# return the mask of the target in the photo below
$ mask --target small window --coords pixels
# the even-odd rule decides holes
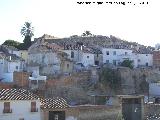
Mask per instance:
[[[116,65],[116,60],[113,60],[113,65]]]
[[[10,104],[10,102],[4,102],[4,108],[3,113],[11,113]]]
[[[113,51],[113,55],[116,55],[116,51]]]
[[[54,117],[54,120],[59,120],[58,117],[57,113]]]
[[[106,55],[109,55],[109,51],[106,51]]]
[[[36,102],[31,102],[31,112],[37,112],[36,106]]]
[[[89,58],[89,56],[86,57]]]
[[[71,51],[71,58],[74,58],[74,53],[75,52]]]
[[[106,60],[106,63],[109,64],[109,60]]]
[[[140,62],[140,59],[138,59],[138,62]]]
[[[67,68],[69,68],[69,64],[67,64]]]
[[[127,53],[129,52],[125,52],[125,55],[129,54]]]
[[[97,57],[99,57],[99,54],[97,54]]]
[[[18,66],[16,66],[17,71],[18,70]]]

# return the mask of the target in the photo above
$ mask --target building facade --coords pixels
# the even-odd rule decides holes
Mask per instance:
[[[41,120],[40,113],[40,100],[35,96],[27,91],[23,89],[1,89],[0,92],[0,119],[3,120]]]

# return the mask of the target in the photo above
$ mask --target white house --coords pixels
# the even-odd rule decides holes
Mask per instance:
[[[151,54],[145,54],[137,53],[133,53],[132,50],[122,49],[106,48],[102,48],[103,58],[103,63],[110,63],[116,65],[117,65],[124,61],[124,60],[128,60],[126,59],[133,61],[133,64],[135,68],[138,67],[145,67],[152,66],[153,64],[153,55]]]
[[[91,65],[91,66],[97,64],[98,64],[98,65],[102,63],[101,60],[102,62],[101,58],[102,60],[102,53],[97,49],[90,48],[86,47],[81,47],[81,49],[77,50],[79,49],[73,50],[61,50],[64,52],[68,54],[68,58],[74,61],[74,62],[83,64],[84,67],[87,67]]]
[[[103,63],[110,63],[116,65],[117,65],[121,62],[123,62],[123,60],[127,59],[131,59],[132,54],[132,50],[122,49],[107,48],[102,48],[103,58]]]
[[[39,98],[28,91],[23,89],[1,89],[0,92],[0,120],[41,120],[40,109],[40,102]]]
[[[94,56],[94,54],[89,52],[83,51],[81,59],[81,63],[86,67],[90,65],[95,65]]]
[[[135,56],[135,60],[137,60],[137,65],[134,66],[140,67],[143,66],[148,67],[149,66],[153,66],[153,54],[138,54],[140,53],[136,54],[136,53],[132,56]]]
[[[25,64],[23,60],[15,55],[11,54],[7,56],[5,53],[0,53],[0,57],[1,55],[0,60],[0,79],[1,77],[3,81],[6,82],[13,82],[13,72],[16,71],[20,71],[24,70]]]

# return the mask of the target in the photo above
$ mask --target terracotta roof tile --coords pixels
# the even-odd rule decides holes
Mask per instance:
[[[34,100],[39,99],[39,97],[33,94],[27,90],[23,89],[0,89],[0,100]]]
[[[62,99],[64,98],[57,97],[55,98],[49,98],[41,99],[41,107],[45,109],[53,109],[51,108],[61,109],[65,108],[69,106],[66,101],[67,100]]]

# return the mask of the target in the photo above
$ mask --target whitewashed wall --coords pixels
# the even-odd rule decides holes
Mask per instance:
[[[20,51],[14,51],[10,54],[14,54],[20,57],[21,57]]]
[[[102,48],[103,58],[103,64],[104,62],[105,64],[108,59],[110,64],[111,62],[113,65],[113,60],[116,60],[116,64],[118,64],[118,62],[121,62],[123,58],[126,58],[131,56],[132,54],[132,50],[120,49],[106,48]],[[107,51],[109,51],[109,55],[107,55]],[[116,55],[112,54],[115,52],[116,52]],[[126,53],[128,54],[125,54]]]
[[[160,96],[160,83],[150,83],[149,86],[149,94],[155,96],[153,95],[157,96]]]
[[[13,72],[9,73],[3,73],[2,77],[3,75],[3,81],[6,82],[13,82]]]
[[[21,62],[19,61],[12,62],[14,61],[10,62],[8,62],[8,72],[10,73],[16,71],[20,71],[21,69],[20,70],[21,66]],[[17,65],[18,69],[16,67]]]
[[[0,59],[0,79],[1,79],[4,72],[4,59]]]
[[[153,55],[151,54],[137,54],[137,59],[138,57],[137,62],[138,60],[137,64],[140,66],[146,66],[146,63],[148,63],[148,66],[153,66]],[[139,58],[140,61],[138,61]]]
[[[10,108],[12,109],[12,113],[5,113],[5,114],[3,113],[4,105],[4,101],[0,101],[0,120],[19,120],[20,118],[24,118],[24,120],[41,120],[40,113],[40,101],[38,100],[36,100],[36,107],[38,108],[38,112],[31,112],[31,100],[14,100],[10,101],[6,101],[6,102],[10,102]]]
[[[82,58],[81,62],[85,67],[90,65],[94,65],[95,64],[94,61],[94,54],[88,53],[82,53]]]

